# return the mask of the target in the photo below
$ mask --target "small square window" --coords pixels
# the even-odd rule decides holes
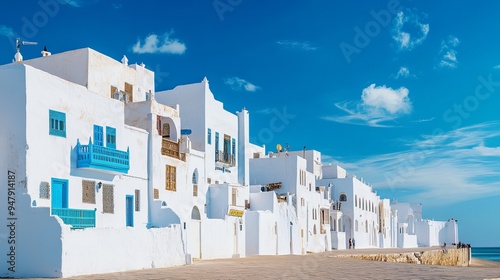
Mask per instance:
[[[49,134],[52,135],[62,137],[66,137],[66,124],[65,126],[66,118],[65,113],[52,110],[49,110]]]
[[[116,129],[111,127],[106,126],[106,147],[116,149]]]

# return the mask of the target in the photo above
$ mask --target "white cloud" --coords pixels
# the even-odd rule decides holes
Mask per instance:
[[[407,67],[400,67],[400,68],[396,75],[395,76],[396,79],[403,78],[415,77],[415,75],[412,75]]]
[[[151,53],[160,53],[179,54],[183,54],[186,50],[185,44],[181,42],[177,39],[170,37],[173,35],[173,31],[166,33],[162,35],[151,34],[145,38],[143,44],[140,39],[132,48],[133,52],[138,54]]]
[[[500,143],[500,122],[496,121],[469,126],[435,135],[425,135],[420,139],[407,143],[407,149],[400,152],[376,155],[361,159],[349,161],[344,158],[343,162],[348,162],[347,166],[349,172],[363,177],[377,189],[385,189],[389,191],[403,191],[407,196],[403,195],[402,200],[417,202],[423,202],[427,205],[441,205],[445,203],[454,203],[489,196],[500,195],[500,147],[492,145],[488,147],[484,143]]]
[[[404,115],[411,113],[412,107],[409,97],[409,90],[404,87],[397,89],[393,89],[385,86],[376,86],[374,83],[367,87],[368,88],[363,89],[360,102],[355,103],[351,102],[346,102],[336,103],[334,106],[348,114],[344,116],[337,116],[323,117],[326,120],[342,123],[358,125],[365,125],[375,127],[388,127],[392,126],[384,123],[392,121]]]
[[[76,8],[79,8],[85,5],[91,4],[99,2],[99,0],[62,0],[63,2],[67,2],[64,4],[67,4]]]
[[[400,11],[396,16],[394,20],[394,25],[392,31],[393,35],[392,38],[396,41],[397,45],[400,50],[410,50],[419,45],[423,43],[427,37],[430,29],[430,24],[425,24],[420,22],[420,16],[408,9],[405,11]],[[413,30],[413,34],[408,31]]]
[[[500,65],[497,65],[492,68],[494,69],[500,69]]]
[[[456,68],[458,65],[457,55],[457,51],[455,49],[459,44],[460,42],[458,38],[451,35],[450,35],[446,41],[444,40],[442,41],[439,55],[440,57],[440,61],[437,67],[452,68]]]
[[[225,79],[225,84],[229,85],[234,90],[240,90],[244,89],[246,91],[250,92],[254,92],[260,89],[260,87],[253,84],[245,80],[238,77],[233,77]]]
[[[276,43],[285,47],[291,48],[300,49],[308,51],[314,51],[318,49],[317,47],[313,46],[308,42],[302,42],[285,40],[283,41],[277,41]]]
[[[11,38],[13,38],[17,37],[17,36],[13,29],[4,25],[0,25],[0,35],[3,36]]]

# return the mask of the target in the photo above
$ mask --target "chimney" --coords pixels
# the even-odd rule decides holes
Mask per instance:
[[[43,58],[44,57],[51,56],[51,52],[48,52],[47,48],[45,45],[44,48],[41,52]]]

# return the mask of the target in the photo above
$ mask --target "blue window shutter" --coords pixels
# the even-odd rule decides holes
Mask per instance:
[[[112,127],[108,127],[107,125],[106,130],[106,147],[116,149],[116,129]]]
[[[65,113],[52,110],[49,110],[49,134],[52,135],[62,137],[66,137],[66,117]]]
[[[235,155],[236,153],[236,140],[234,137],[232,140],[232,154]]]
[[[211,144],[211,130],[212,129],[208,128],[207,137],[207,143],[210,144]]]
[[[216,132],[215,137],[215,149],[218,150],[219,142],[219,134],[220,133]]]
[[[94,125],[94,145],[103,146],[103,128],[102,126]]]

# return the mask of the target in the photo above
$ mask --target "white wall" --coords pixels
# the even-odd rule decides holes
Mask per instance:
[[[83,230],[71,230],[67,227],[63,228],[61,237],[64,241],[62,251],[63,259],[62,276],[67,277],[78,275],[115,272],[142,269],[167,267],[185,264],[185,254],[180,226],[175,226],[171,228],[159,228],[155,229],[137,228],[94,228]]]

